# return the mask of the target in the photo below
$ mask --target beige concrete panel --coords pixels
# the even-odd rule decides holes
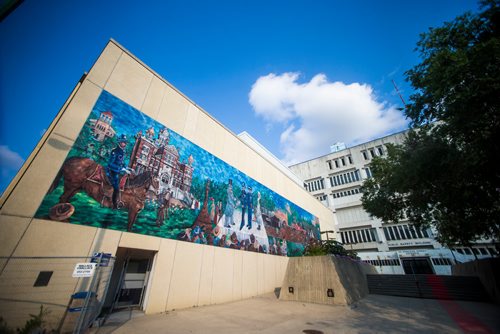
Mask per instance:
[[[198,299],[197,305],[200,306],[207,305],[211,305],[211,301],[213,278],[214,265],[215,249],[216,247],[209,246],[205,246],[203,249],[202,265],[201,266],[200,281]]]
[[[240,163],[240,148],[242,144],[240,140],[235,137],[232,133],[226,132],[224,141],[223,150],[223,154],[219,157],[230,165],[239,169]]]
[[[216,122],[206,114],[200,110],[198,117],[194,134],[192,137],[192,141],[199,146],[210,153],[215,154],[216,149],[215,144],[214,138],[217,131],[220,131],[220,128]]]
[[[126,232],[122,232],[122,235],[119,243],[119,247],[132,248],[148,250],[156,250],[156,251],[160,249],[160,245],[162,238],[133,233]]]
[[[187,110],[186,120],[184,126],[183,132],[183,136],[189,140],[200,146],[201,143],[198,141],[198,137],[196,133],[196,128],[199,117],[200,119],[200,114],[202,113],[200,109],[194,105],[190,104]]]
[[[258,260],[257,253],[249,252],[243,252],[242,273],[242,298],[247,298],[258,295]]]
[[[262,157],[255,152],[251,149],[243,145],[242,149],[242,153],[240,157],[240,164],[242,168],[241,170],[247,175],[252,178],[260,182],[261,178],[261,167]]]
[[[257,254],[257,291],[259,295],[263,294],[271,291],[266,291],[265,288],[265,273],[264,256],[266,255],[261,254]]]
[[[181,135],[183,135],[185,125],[187,116],[187,111],[191,103],[181,95],[173,89],[171,87],[167,86],[164,97],[160,106],[160,109],[157,117],[157,121],[161,123],[170,129]]]
[[[168,239],[161,239],[160,248],[156,255],[154,265],[151,272],[152,275],[148,293],[148,299],[145,306],[145,313],[148,314],[160,313],[165,311],[167,306],[167,300],[169,293],[176,248],[177,244],[181,242]]]
[[[221,126],[217,124],[216,123],[214,134],[213,132],[212,140],[214,144],[213,145],[213,154],[223,161],[225,161],[225,154],[224,149],[225,141],[225,137],[229,134],[228,131]]]
[[[243,253],[245,252],[235,251],[234,253],[233,280],[233,289],[232,300],[238,300],[242,299],[242,269]]]
[[[276,256],[279,262],[279,266],[275,267],[280,270],[277,271],[277,276],[278,282],[283,282],[286,272],[289,260],[289,258],[287,257],[282,257]]]
[[[179,242],[176,249],[173,272],[171,279],[170,287],[167,302],[167,310],[191,307],[196,306],[198,301],[198,296],[200,284],[200,277],[203,251],[203,247],[209,247],[187,242]]]
[[[55,135],[51,135],[44,146],[43,145],[38,154],[32,162],[30,168],[28,168],[11,193],[10,197],[6,200],[1,213],[5,215],[9,215],[29,217],[33,217],[38,208],[51,185],[58,171],[73,143],[66,139]]]
[[[104,49],[94,65],[92,67],[87,77],[87,79],[95,84],[100,87],[104,87],[106,82],[111,74],[123,51],[116,45],[112,42],[109,42]]]
[[[28,225],[31,219],[18,217],[0,215],[0,256],[10,256]]]
[[[276,260],[275,262],[274,256],[267,255],[263,255],[264,265],[264,271],[262,277],[263,275],[264,281],[264,291],[274,291],[274,289],[281,286],[281,284],[276,281],[276,273],[277,269],[276,268],[279,264]]]
[[[239,146],[239,164],[237,168],[244,173],[250,177],[253,173],[252,168],[253,170],[253,159],[256,157],[253,155],[254,151],[244,144],[242,142]],[[257,159],[261,159],[260,157]]]
[[[262,169],[262,178],[265,183],[264,183],[268,188],[273,190],[274,191],[279,193],[278,182],[278,173],[274,167],[273,169],[269,163],[266,167],[265,164]]]
[[[214,272],[213,276],[212,295],[211,300],[213,304],[223,303],[232,300],[233,290],[233,276],[234,258],[233,253],[239,251],[217,247],[215,247]]]
[[[102,89],[89,81],[90,80],[84,80],[80,87],[67,107],[54,129],[53,133],[72,140],[76,140],[83,126],[96,102],[102,91]]]
[[[98,228],[95,235],[92,245],[88,254],[90,256],[95,253],[101,252],[102,253],[111,253],[114,257],[115,255],[123,232],[109,229]]]
[[[110,93],[137,109],[140,110],[142,106],[151,83],[153,75],[150,71],[126,53],[123,53],[119,59],[104,88]]]
[[[155,119],[157,118],[160,108],[162,101],[164,97],[167,86],[164,81],[160,80],[157,76],[153,76],[151,84],[147,92],[145,100],[141,109],[141,112]]]
[[[13,256],[86,256],[91,246],[96,233],[96,228],[68,223],[36,219],[33,219],[15,251]]]

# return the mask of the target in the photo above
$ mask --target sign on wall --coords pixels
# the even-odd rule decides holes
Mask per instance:
[[[131,232],[222,247],[280,255],[296,256],[301,255],[310,239],[320,239],[319,223],[316,217],[188,140],[105,91],[103,91],[34,217],[76,224]]]

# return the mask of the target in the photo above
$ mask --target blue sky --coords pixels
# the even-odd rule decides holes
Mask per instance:
[[[83,73],[88,71],[109,39],[113,38],[235,133],[248,132],[279,158],[288,164],[312,158],[329,152],[329,145],[339,141],[351,145],[404,129],[407,123],[397,109],[402,104],[394,89],[391,79],[396,82],[405,99],[411,94],[411,88],[404,80],[404,71],[418,63],[418,56],[414,51],[419,34],[452,19],[467,10],[478,11],[478,2],[461,0],[377,1],[143,1],[44,1],[26,0],[0,24],[0,193],[4,190],[23,162],[29,155]]]

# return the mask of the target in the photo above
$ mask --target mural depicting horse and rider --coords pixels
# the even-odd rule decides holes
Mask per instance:
[[[38,218],[149,235],[229,248],[280,255],[297,256],[302,254],[307,243],[320,238],[319,223],[316,217],[169,129],[105,91],[103,91],[35,215]]]

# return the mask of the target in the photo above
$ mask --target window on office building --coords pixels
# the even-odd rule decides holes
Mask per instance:
[[[390,241],[391,239],[392,241],[392,239],[389,234],[388,229],[387,227],[384,227],[383,230],[385,238]]]
[[[372,175],[371,171],[369,167],[366,167],[364,168],[367,178],[371,178],[372,176]]]
[[[332,165],[331,161],[326,162],[328,163],[328,165],[329,169],[333,169],[332,166]]]
[[[351,156],[346,157],[348,158],[349,164],[353,164],[353,161]]]
[[[379,156],[383,156],[384,154],[383,148],[380,146],[378,148],[377,146],[377,151]]]
[[[339,168],[338,160],[335,160],[334,163],[335,163],[335,167],[338,168]]]
[[[368,156],[366,151],[362,151],[362,153],[364,160],[368,160]]]
[[[369,152],[370,150],[370,154],[371,158],[374,158],[376,156],[375,153],[374,149],[370,149]]]

